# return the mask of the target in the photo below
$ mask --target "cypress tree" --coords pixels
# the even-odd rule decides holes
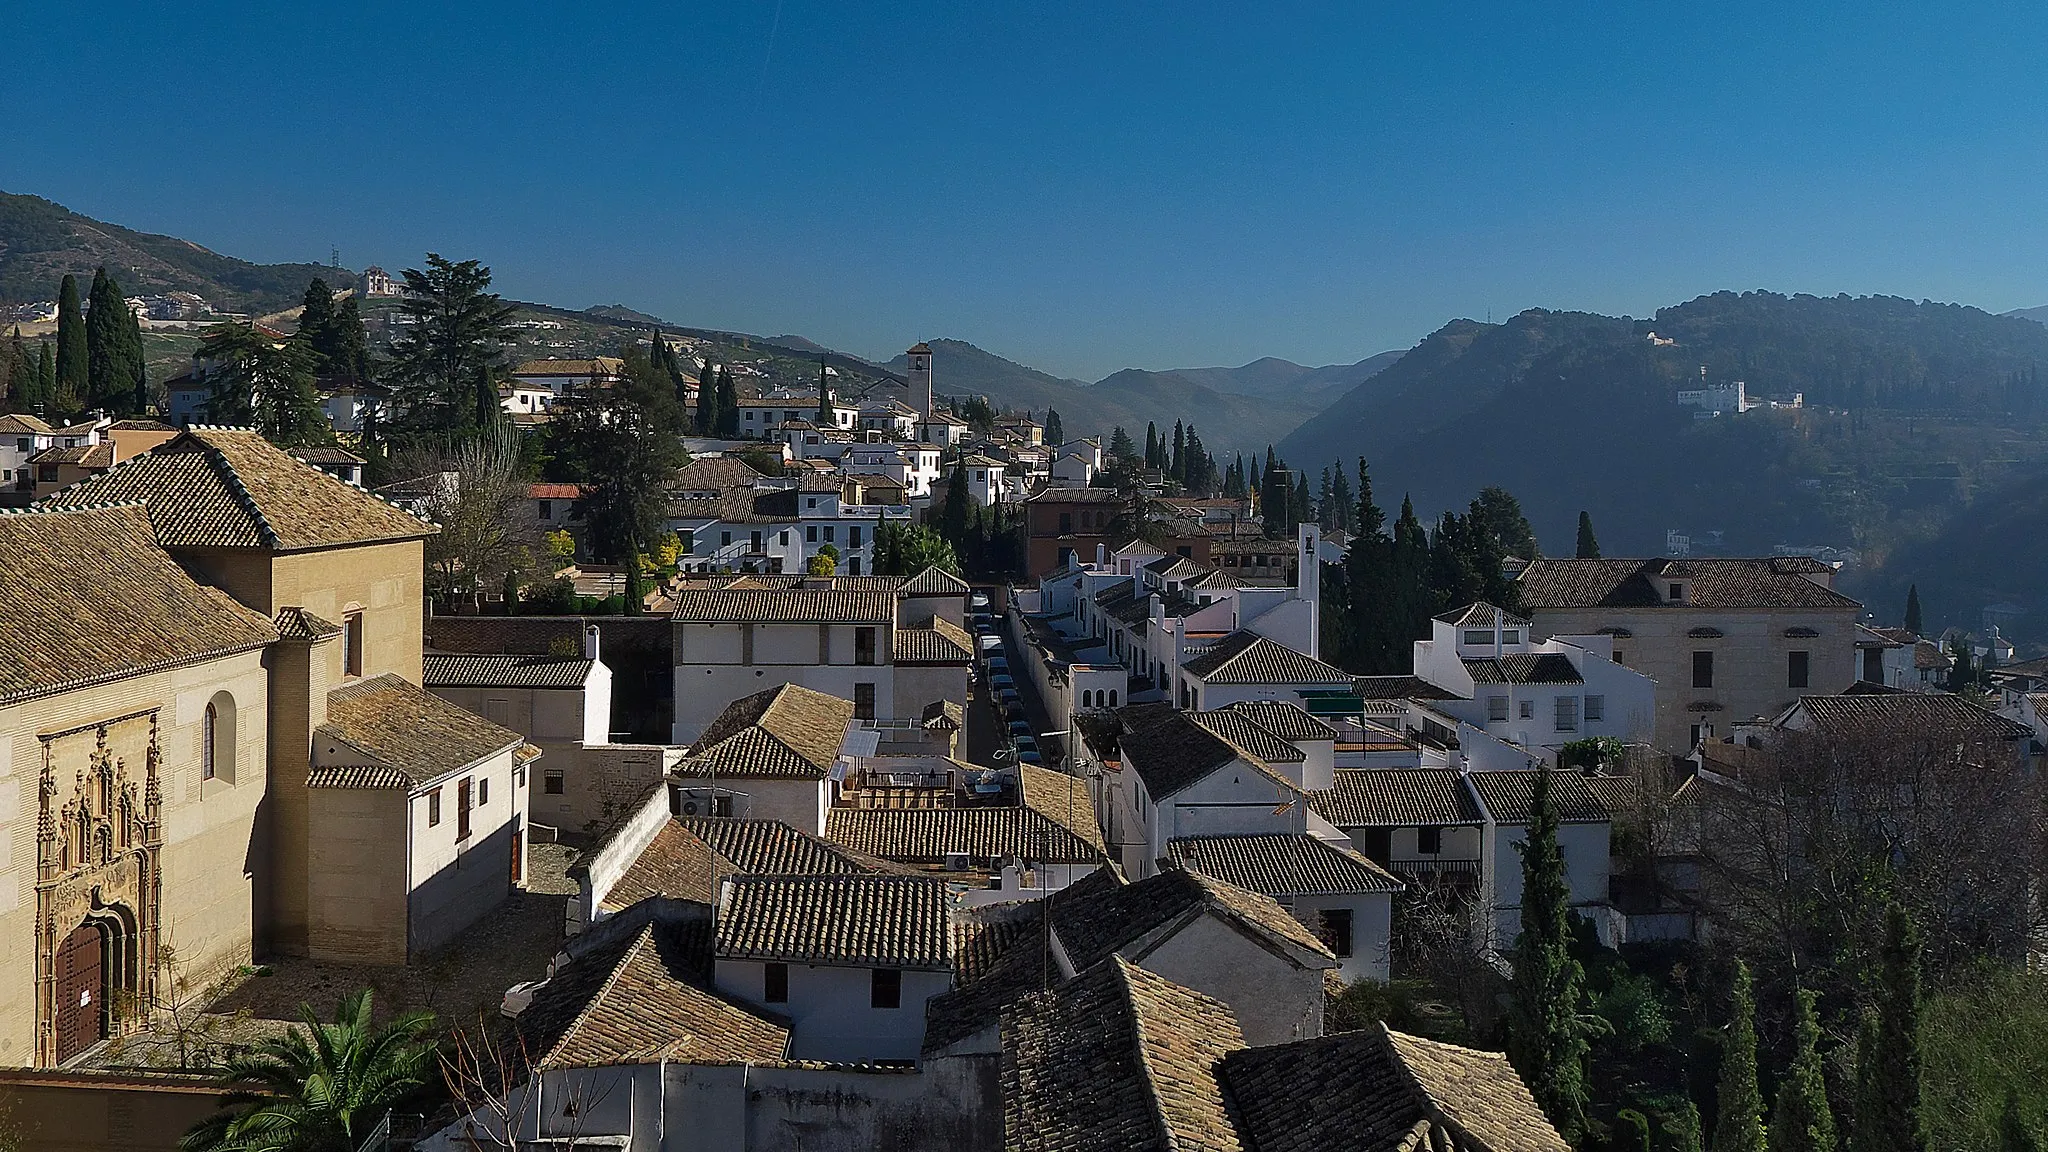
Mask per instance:
[[[1877,1009],[1865,1006],[1860,1013],[1856,1055],[1849,1145],[1852,1152],[1875,1152],[1882,1147],[1878,1140],[1881,1132],[1884,1103],[1881,1098],[1882,1086],[1879,1075],[1882,1064],[1880,1053],[1882,1035]]]
[[[38,357],[37,375],[38,385],[37,389],[38,411],[54,411],[54,404],[57,393],[57,376],[54,364],[53,342],[43,341],[40,345]]]
[[[127,307],[123,300],[122,311],[123,320],[122,331],[123,358],[132,379],[132,400],[129,410],[138,415],[146,413],[151,399],[147,379],[146,357],[139,316]]]
[[[1144,454],[1144,462],[1147,469],[1159,467],[1159,439],[1156,424],[1148,421]]]
[[[68,397],[73,404],[83,402],[89,397],[89,355],[84,315],[75,277],[67,274],[60,283],[56,363],[56,377],[53,397]]]
[[[353,293],[342,300],[332,325],[329,373],[344,376],[352,382],[361,383],[370,379],[370,359],[367,334],[361,315],[358,297]]]
[[[820,428],[830,428],[834,426],[831,408],[831,390],[825,360],[821,357],[819,364],[819,405],[816,419]]]
[[[1579,515],[1575,557],[1582,559],[1596,559],[1601,557],[1599,545],[1595,535],[1589,512],[1582,510]]]
[[[697,432],[704,436],[716,436],[719,430],[717,375],[716,365],[707,354],[700,370],[695,418]]]
[[[42,407],[40,375],[36,357],[30,353],[17,325],[13,331],[9,345],[8,390],[8,403],[11,411],[31,413]]]
[[[476,370],[472,403],[471,431],[479,434],[488,433],[503,416],[504,412],[496,380],[490,365],[481,363]]]
[[[1922,624],[1922,611],[1916,583],[1910,585],[1905,610],[1904,628],[1916,636],[1921,634]]]
[[[1176,421],[1174,430],[1168,467],[1169,473],[1174,480],[1185,483],[1186,472],[1185,435],[1184,427],[1180,421]]]
[[[324,280],[316,277],[309,284],[303,296],[300,320],[294,339],[306,346],[315,356],[315,372],[324,372],[330,369],[335,342],[337,322],[332,290]]]
[[[2027,1123],[2021,1113],[2017,1092],[2009,1088],[2000,1120],[1999,1133],[1999,1152],[2043,1152],[2043,1140]]]
[[[1064,431],[1060,416],[1055,409],[1048,407],[1044,424],[1044,438],[1047,443],[1056,447],[1065,444]]]
[[[718,435],[728,438],[736,438],[739,434],[740,415],[736,390],[728,367],[720,367],[717,383]]]
[[[1920,1037],[1921,994],[1919,968],[1921,946],[1917,932],[1904,908],[1894,903],[1887,909],[1884,940],[1881,950],[1875,1028],[1866,1025],[1858,1056],[1859,1099],[1856,1152],[1922,1152],[1930,1146],[1921,1106],[1921,1060]]]
[[[1835,1152],[1837,1142],[1833,1114],[1827,1098],[1823,1065],[1818,1049],[1820,1030],[1816,1015],[1816,994],[1808,989],[1799,989],[1795,996],[1795,1056],[1778,1088],[1769,1133],[1770,1152]]]
[[[630,553],[624,558],[625,570],[625,581],[623,615],[641,615],[645,609],[646,585],[637,554]]]
[[[103,267],[96,271],[88,296],[89,305],[84,323],[87,360],[86,399],[88,406],[112,413],[124,412],[133,395],[133,382],[125,348],[126,307],[116,284]]]
[[[1763,1107],[1758,1082],[1753,988],[1748,966],[1738,961],[1731,998],[1730,1017],[1722,1042],[1719,1077],[1717,1087],[1717,1116],[1711,1144],[1712,1152],[1766,1152],[1766,1134],[1762,1118]]]
[[[1523,877],[1520,932],[1514,943],[1506,1055],[1552,1123],[1568,1142],[1576,1139],[1584,1128],[1586,1100],[1583,1065],[1588,1046],[1578,1018],[1583,1008],[1583,968],[1570,952],[1569,889],[1558,839],[1559,816],[1551,797],[1551,768],[1538,771],[1532,784],[1527,840],[1520,847]]]

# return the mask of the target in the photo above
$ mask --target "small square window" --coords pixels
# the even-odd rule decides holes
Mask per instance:
[[[438,788],[427,795],[427,822],[429,827],[434,827],[439,825],[441,821],[441,792]]]
[[[901,1007],[901,970],[879,968],[871,970],[871,1007],[877,1009],[896,1009]]]
[[[1417,827],[1417,855],[1439,855],[1442,850],[1442,827]]]
[[[554,795],[561,795],[565,792],[564,770],[556,768],[544,769],[543,794]]]
[[[1604,695],[1586,695],[1584,699],[1584,718],[1588,723],[1604,721]]]
[[[768,1003],[781,1004],[789,1002],[789,972],[788,965],[783,963],[765,963],[764,968],[764,981],[763,1002]]]
[[[1519,718],[1525,720],[1533,719],[1533,700],[1522,700],[1519,706]]]

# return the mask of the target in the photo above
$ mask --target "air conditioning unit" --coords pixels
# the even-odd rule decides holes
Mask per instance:
[[[945,867],[947,871],[961,872],[969,870],[971,863],[971,858],[968,853],[960,852],[948,852],[945,857]]]

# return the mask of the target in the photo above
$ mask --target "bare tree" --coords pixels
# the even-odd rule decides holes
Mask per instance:
[[[430,592],[440,597],[479,599],[484,589],[501,584],[507,572],[530,568],[540,545],[539,534],[522,513],[527,487],[522,473],[518,432],[505,421],[447,450],[406,452],[394,463],[399,473],[429,480],[421,512],[442,529],[426,543]]]
[[[575,1148],[591,1112],[609,1096],[612,1083],[594,1086],[591,1077],[567,1077],[557,1103],[551,1105],[544,1099],[543,1080],[548,1071],[538,1066],[522,1030],[480,1017],[474,1029],[453,1029],[441,1052],[442,1071],[455,1111],[453,1146],[480,1152],[484,1149],[517,1150],[528,1135],[545,1126],[547,1138],[564,1147]],[[554,1116],[543,1116],[541,1108],[548,1107]]]
[[[1909,723],[1887,723],[1852,732],[1793,731],[1781,733],[1764,749],[1715,745],[1698,787],[1695,809],[1702,885],[1715,940],[1747,957],[1763,977],[1800,978],[1853,993],[1873,967],[1878,925],[1888,900],[1904,904],[1925,936],[1927,971],[1937,976],[1983,958],[2021,959],[2039,928],[2043,851],[2042,795],[2017,746],[1992,723],[1930,719],[1923,713]]]

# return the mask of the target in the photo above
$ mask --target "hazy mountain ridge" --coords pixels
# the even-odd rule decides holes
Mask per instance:
[[[68,273],[88,282],[98,267],[105,266],[129,295],[182,291],[196,292],[219,310],[260,314],[296,305],[310,280],[318,275],[341,287],[354,285],[355,272],[312,263],[257,264],[220,254],[183,239],[140,232],[87,217],[39,196],[0,193],[0,302],[16,303],[55,299],[61,278]]]

